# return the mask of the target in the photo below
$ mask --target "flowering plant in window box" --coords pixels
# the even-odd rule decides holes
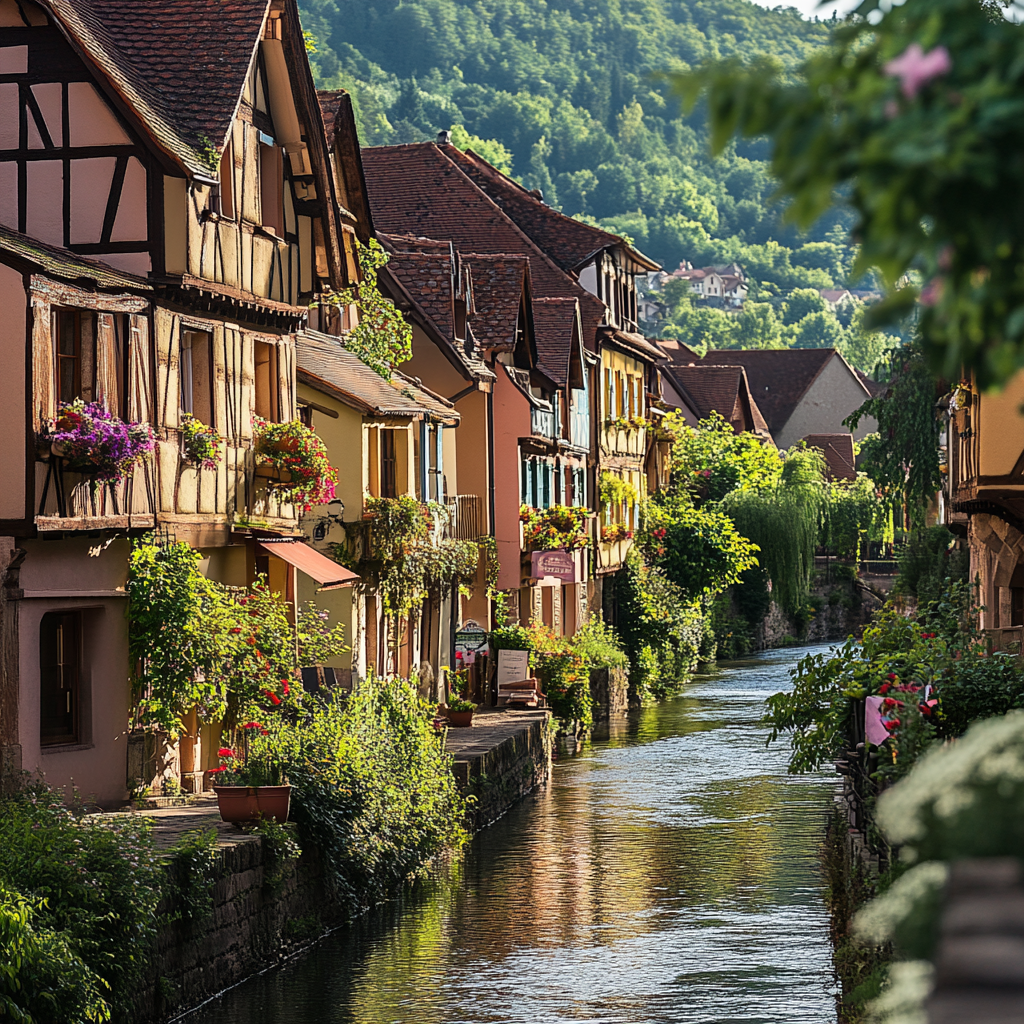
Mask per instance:
[[[278,488],[282,499],[298,506],[304,511],[310,511],[314,505],[326,504],[334,498],[338,475],[337,470],[330,465],[325,444],[315,432],[297,420],[286,423],[271,423],[257,416],[254,421],[254,447],[259,463],[272,466],[281,472],[281,478],[274,486]]]
[[[635,532],[628,528],[627,524],[623,523],[614,523],[601,528],[601,537],[604,542],[611,543],[626,539],[632,539]]]
[[[186,461],[198,468],[216,469],[222,454],[222,440],[215,428],[206,425],[191,414],[184,414],[181,419],[182,453]]]
[[[86,403],[80,398],[73,402],[61,405],[52,431],[47,435],[53,454],[66,460],[69,468],[107,482],[118,483],[147,457],[154,447],[152,430],[148,424],[126,422],[110,413],[100,402]]]
[[[544,510],[522,504],[520,512],[520,520],[523,525],[523,537],[526,548],[533,550],[577,550],[589,546],[590,539],[587,533],[587,522],[592,512],[586,508],[556,505]]]

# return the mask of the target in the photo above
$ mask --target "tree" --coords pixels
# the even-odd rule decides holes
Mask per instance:
[[[821,311],[808,314],[791,328],[792,348],[841,348],[845,340],[845,332],[831,311]]]
[[[839,192],[847,196],[857,218],[854,233],[862,245],[852,273],[878,268],[888,298],[874,310],[874,323],[895,322],[920,300],[921,349],[931,368],[951,378],[970,368],[983,388],[1006,379],[1024,362],[1024,236],[1017,227],[1024,218],[1019,168],[1024,160],[1024,32],[977,0],[909,0],[882,13],[878,0],[863,0],[854,16],[834,31],[834,45],[808,60],[794,79],[775,61],[763,57],[746,66],[735,56],[673,77],[688,110],[706,93],[715,151],[722,152],[733,135],[768,136],[779,193],[789,201],[787,217],[808,227],[835,205]]]
[[[783,322],[787,325],[794,325],[811,313],[824,312],[828,310],[828,305],[817,289],[797,288],[792,291],[783,306]]]

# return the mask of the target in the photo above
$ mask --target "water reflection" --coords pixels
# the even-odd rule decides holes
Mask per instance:
[[[766,749],[759,721],[765,696],[786,685],[794,653],[778,652],[726,667],[695,681],[683,696],[621,722],[557,765],[551,785],[475,840],[463,863],[422,883],[408,896],[351,929],[338,933],[295,963],[252,980],[187,1019],[188,1024],[483,1024],[487,1022],[627,1024],[826,1023],[834,1020],[826,929],[815,860],[831,789],[827,780],[786,777],[784,748]]]

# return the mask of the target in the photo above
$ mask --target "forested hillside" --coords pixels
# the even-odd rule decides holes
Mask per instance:
[[[347,87],[354,94],[364,144],[379,145],[433,139],[439,129],[455,128],[454,142],[474,149],[528,185],[543,190],[545,200],[568,214],[590,218],[625,235],[670,270],[686,259],[697,266],[738,261],[756,282],[749,299],[771,305],[777,326],[761,331],[759,344],[836,344],[865,348],[852,326],[818,315],[818,330],[788,331],[786,301],[792,290],[845,285],[850,256],[842,213],[834,214],[805,237],[779,223],[779,210],[768,202],[772,187],[760,142],[741,143],[719,160],[710,161],[703,116],[684,117],[656,73],[726,55],[769,53],[791,66],[828,41],[829,25],[805,21],[792,9],[767,10],[744,0],[372,0],[299,0],[316,49],[311,58],[321,87]],[[718,312],[694,318],[684,297],[676,299],[664,331],[695,343],[743,344],[731,319]]]

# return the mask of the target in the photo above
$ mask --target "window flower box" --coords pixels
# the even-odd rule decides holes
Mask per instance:
[[[116,483],[129,475],[136,466],[148,457],[154,446],[152,430],[148,424],[126,422],[108,412],[101,403],[86,403],[80,399],[61,406],[52,430],[37,439],[37,454],[49,447],[50,455],[64,460],[69,469],[105,482]]]
[[[261,466],[269,466],[290,476],[286,479],[269,477],[281,491],[280,498],[309,512],[315,505],[328,504],[334,497],[338,474],[329,462],[325,443],[316,433],[297,420],[287,423],[272,423],[257,417],[254,421],[254,449],[258,459],[257,473]]]

